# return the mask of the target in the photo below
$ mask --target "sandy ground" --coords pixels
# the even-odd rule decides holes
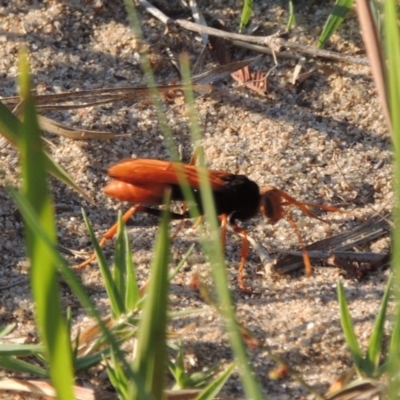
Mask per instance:
[[[307,55],[308,65],[317,65],[317,71],[299,88],[290,83],[296,61],[281,59],[270,77],[268,93],[264,98],[228,79],[214,85],[214,92],[196,99],[207,164],[210,168],[248,175],[261,186],[271,184],[284,190],[299,200],[341,205],[350,213],[325,215],[328,225],[294,211],[294,216],[307,244],[350,230],[376,213],[391,210],[391,163],[390,142],[368,67],[325,60],[314,63]],[[0,3],[0,96],[15,96],[18,52],[22,45],[28,46],[34,84],[39,94],[45,94],[98,88],[146,85],[138,60],[138,51],[146,47],[151,56],[158,84],[178,83],[179,76],[165,54],[166,45],[176,52],[187,50],[194,65],[200,48],[195,34],[184,31],[179,34],[164,36],[164,26],[140,8],[139,15],[144,32],[144,43],[139,44],[130,31],[123,5],[99,1],[14,1]],[[260,341],[265,341],[276,354],[284,358],[311,385],[323,393],[335,378],[350,367],[351,361],[340,327],[336,290],[340,272],[334,268],[316,267],[310,279],[301,273],[276,279],[266,275],[257,254],[252,248],[246,265],[246,280],[255,289],[253,294],[243,293],[236,283],[241,239],[230,232],[226,251],[227,267],[239,319]],[[127,136],[109,141],[78,141],[47,134],[48,150],[94,201],[94,206],[56,180],[50,179],[56,207],[60,244],[71,249],[89,251],[91,247],[80,212],[84,207],[99,237],[114,222],[118,209],[126,210],[127,206],[107,198],[101,191],[108,179],[105,172],[108,166],[126,157],[169,159],[155,110],[147,101],[133,101],[82,109],[44,114],[71,127],[106,131]],[[0,149],[0,286],[16,285],[0,292],[0,324],[16,322],[18,329],[12,334],[22,337],[35,336],[21,221],[4,183],[18,184],[17,153],[11,146]],[[178,320],[176,327],[194,323],[196,327],[185,340],[185,350],[196,370],[210,365],[217,360],[231,360],[231,354],[221,321],[214,312]],[[359,281],[343,280],[359,340],[366,345],[387,279],[388,271],[376,271]],[[188,288],[193,271],[199,271],[205,280],[210,279],[210,269],[198,244],[185,267],[172,283],[171,307],[178,310],[204,306],[197,294]],[[281,250],[298,249],[298,238],[284,219],[273,227],[260,217],[244,223],[250,235],[276,258]],[[255,349],[248,354],[266,395],[272,399],[304,398],[308,393],[289,377],[275,382],[267,377],[274,364],[265,352]],[[134,259],[140,281],[146,280],[157,224],[155,217],[136,215],[130,227]],[[297,24],[289,39],[314,46],[329,10],[308,1],[297,4]],[[188,161],[193,150],[187,119],[178,99],[165,105],[165,114],[176,144],[181,146],[183,158]],[[285,26],[289,14],[280,2],[255,2],[255,24],[259,26],[256,35],[268,35]],[[365,57],[355,13],[351,13],[330,44],[328,49],[355,56]],[[208,22],[219,17],[233,30],[237,30],[240,8],[234,1],[203,1],[200,7]],[[80,273],[83,281],[101,309],[107,314],[107,301],[100,273],[95,264]],[[171,267],[175,266],[191,244],[196,242],[197,232],[189,224],[174,241]],[[77,325],[85,320],[85,314],[68,289],[64,287],[64,305],[71,306]],[[228,398],[245,398],[239,378],[234,374],[222,392]],[[388,249],[388,237],[354,250],[384,252]],[[265,55],[255,67],[266,72],[274,66],[271,57]],[[212,68],[216,63],[208,55],[203,70]],[[111,256],[114,245],[108,245],[106,255]],[[79,260],[68,255],[71,265]],[[249,55],[236,51],[242,58]]]

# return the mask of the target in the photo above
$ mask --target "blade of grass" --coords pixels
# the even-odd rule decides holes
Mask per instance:
[[[218,394],[236,367],[236,363],[231,363],[225,371],[216,379],[203,390],[196,398],[196,400],[211,400],[215,398]]]
[[[80,357],[76,360],[75,367],[76,371],[84,371],[100,363],[105,357],[110,355],[111,354],[111,350],[112,349],[108,348],[96,353],[81,357]]]
[[[168,360],[168,364],[169,370],[176,382],[174,386],[180,389],[190,387],[186,385],[187,381],[187,376],[185,372],[184,363],[183,350],[182,341],[180,340],[177,346],[177,355],[175,358],[175,362]]]
[[[355,334],[350,314],[348,308],[343,286],[341,282],[339,282],[337,287],[340,312],[340,319],[346,342],[349,347],[355,366],[357,370],[362,371],[364,362],[361,350],[358,344],[357,338]]]
[[[154,77],[148,56],[144,52],[141,56],[141,65],[144,72],[148,88],[157,113],[157,115],[166,146],[170,153],[173,161],[180,162],[178,148],[175,143],[162,106],[160,93],[157,89],[157,85]],[[179,183],[183,192],[184,197],[189,206],[189,211],[191,218],[197,218],[200,214],[197,208],[197,204],[194,200],[193,194],[189,187],[187,179],[184,173],[178,168],[176,172],[177,174]],[[127,12],[131,27],[138,40],[144,40],[140,26],[140,22],[137,16],[134,3],[128,0],[124,0],[125,7]]]
[[[135,309],[140,299],[139,289],[137,284],[129,240],[126,228],[122,218],[122,214],[119,212],[118,219],[118,226],[116,243],[113,266],[113,278],[120,297],[123,301],[124,314]]]
[[[39,344],[0,344],[0,356],[30,356],[44,351],[44,349],[43,345]]]
[[[70,399],[74,397],[72,384],[74,377],[73,373],[72,352],[66,322],[63,315],[55,264],[45,244],[27,224],[25,230],[25,238],[27,250],[31,263],[30,275],[32,291],[35,304],[35,314],[39,335],[44,344],[46,356],[49,366],[50,376],[59,399]],[[20,126],[18,145],[19,146],[22,181],[22,192],[39,218],[40,223],[52,242],[56,245],[56,233],[54,215],[54,209],[51,197],[47,187],[45,161],[42,145],[41,133],[37,118],[33,99],[31,92],[27,57],[25,53],[20,54],[20,82],[21,97],[23,101],[23,122]]]
[[[11,112],[1,101],[0,104],[0,132],[9,142],[15,146],[17,146],[20,136],[21,126],[22,122],[15,116]],[[58,164],[44,151],[44,161],[46,170],[58,179],[82,195],[87,201],[92,202],[92,201],[83,190],[79,187],[62,167]]]
[[[160,98],[160,94],[157,89],[157,85],[153,75],[149,60],[146,54],[141,54],[140,62],[145,76],[149,92],[158,116],[161,130],[162,130],[167,147],[171,154],[173,160],[179,160],[179,154],[177,150],[177,146],[175,144],[165,116]],[[137,40],[143,41],[143,35],[140,26],[140,22],[136,13],[134,1],[124,0],[125,9],[126,9],[131,28],[132,29]]]
[[[109,298],[113,316],[113,318],[119,318],[124,311],[123,301],[117,289],[116,285],[109,267],[103,252],[97,240],[92,227],[88,219],[84,210],[82,210],[84,221],[92,243],[95,251],[98,263],[104,282],[106,291]]]
[[[389,367],[391,375],[389,390],[390,398],[396,399],[400,389],[400,380],[398,374],[400,367],[400,115],[399,111],[400,107],[400,41],[397,18],[398,12],[398,6],[396,1],[392,0],[386,0],[384,9],[385,21],[384,25],[385,31],[385,47],[387,59],[387,75],[388,81],[386,86],[389,92],[390,113],[392,128],[392,136],[395,156],[394,173],[395,202],[394,215],[394,221],[395,227],[393,232],[392,245],[392,265],[394,277],[394,291],[396,302],[395,322],[389,350]]]
[[[123,298],[125,298],[126,288],[126,283],[125,279],[126,273],[126,256],[127,250],[125,247],[124,235],[123,234],[124,226],[122,218],[122,214],[119,210],[118,215],[118,224],[117,235],[115,245],[114,257],[112,273],[112,278],[122,303],[123,313],[127,311],[124,306]]]
[[[170,153],[172,160],[178,162],[180,162],[178,148],[175,143],[162,106],[160,93],[157,89],[157,85],[154,77],[148,56],[142,52],[140,62],[143,69],[148,87],[157,115],[166,146]],[[184,173],[179,169],[177,169],[176,173],[185,198],[189,206],[189,211],[191,218],[196,218],[200,215],[193,197],[193,194],[189,187],[187,179]],[[131,27],[138,40],[144,40],[140,26],[140,22],[137,16],[134,3],[128,0],[124,0],[125,7],[127,12]]]
[[[204,158],[201,152],[199,157],[200,165],[199,171],[200,179],[200,188],[202,203],[204,206],[204,215],[210,227],[211,235],[211,240],[206,242],[202,240],[203,247],[210,259],[222,311],[229,336],[231,346],[236,357],[247,398],[256,399],[261,399],[265,398],[261,393],[259,384],[251,369],[243,342],[238,323],[234,314],[233,309],[232,299],[226,274],[225,262],[221,242],[218,223],[211,186],[208,177],[207,170],[204,166]],[[194,104],[193,92],[190,88],[190,75],[188,65],[187,55],[183,54],[180,59],[183,79],[188,88],[184,93],[186,102],[188,105],[188,114],[192,137],[192,142],[195,143],[201,139],[198,116],[195,111]]]
[[[374,0],[369,0],[369,3],[372,15],[376,29],[376,30],[380,35],[382,28],[381,19],[381,15],[383,15],[383,11],[381,9],[381,4],[377,3],[379,2]]]
[[[289,17],[286,29],[289,31],[293,28],[293,26],[295,23],[295,16],[294,5],[293,0],[289,0]]]
[[[175,277],[185,264],[188,258],[191,254],[195,246],[195,244],[192,244],[189,248],[187,252],[184,254],[176,268],[170,273],[169,278],[170,282]]]
[[[166,209],[163,213],[156,241],[155,250],[155,256],[152,263],[151,273],[148,287],[148,291],[139,328],[137,348],[137,354],[134,364],[135,370],[144,381],[146,389],[153,395],[155,399],[162,399],[163,395],[166,367],[166,340],[167,336],[166,332],[168,297],[169,286],[168,275],[168,268],[170,253],[170,239],[168,230],[168,226],[170,218],[169,213],[170,198],[171,194],[167,190],[164,200],[164,204],[166,204]],[[135,390],[132,398],[139,398]]]
[[[0,368],[8,371],[12,371],[20,373],[26,373],[46,377],[48,377],[48,373],[45,369],[38,366],[16,358],[14,357],[0,357]]]
[[[119,364],[117,358],[113,351],[111,354],[111,364],[106,358],[105,361],[106,363],[108,376],[113,386],[116,390],[118,394],[120,399],[129,399],[133,398],[129,396],[128,391],[129,381],[124,371]]]
[[[384,326],[386,318],[386,314],[388,303],[390,298],[392,282],[392,275],[387,284],[382,300],[380,310],[377,317],[375,322],[373,331],[371,335],[368,347],[366,360],[371,367],[371,373],[375,374],[377,371],[377,367],[379,366],[380,356],[382,345],[384,330]]]
[[[29,226],[32,231],[45,243],[54,262],[58,267],[64,279],[80,302],[82,306],[86,309],[90,316],[94,318],[98,324],[102,332],[117,358],[130,382],[136,385],[140,398],[144,400],[154,400],[144,391],[144,384],[134,372],[126,360],[122,351],[117,341],[101,317],[90,298],[86,293],[83,287],[65,261],[58,252],[57,248],[48,236],[39,222],[39,220],[31,206],[24,197],[12,188],[8,189],[22,216],[25,224]]]
[[[6,336],[15,329],[16,325],[16,323],[13,323],[3,326],[0,327],[0,339],[1,339]]]
[[[243,29],[247,26],[250,20],[253,10],[253,0],[244,0],[243,7],[241,15],[240,25],[239,29],[239,33],[242,33]]]
[[[229,292],[225,269],[224,256],[221,246],[221,242],[219,237],[217,220],[215,215],[215,211],[209,211],[214,209],[212,194],[210,188],[206,197],[208,201],[204,204],[208,204],[205,213],[209,220],[213,219],[213,222],[208,221],[211,227],[212,237],[207,243],[211,243],[208,249],[203,240],[202,243],[203,247],[210,258],[214,274],[220,277],[218,286],[222,287],[221,291],[226,291],[220,297],[224,313],[233,315],[231,297]],[[246,354],[235,318],[233,316],[227,323],[227,329],[233,339],[234,345],[236,349],[235,353],[242,371],[244,371],[244,385],[247,396],[256,399],[266,398],[261,393],[259,388],[249,366]],[[178,160],[176,148],[174,145],[171,134],[166,123],[165,116],[162,111],[161,104],[157,97],[157,93],[155,91],[153,100],[165,139],[167,147],[175,160]],[[136,37],[140,40],[142,37],[139,21],[136,15],[134,3],[126,0],[124,2],[132,28]],[[154,86],[154,78],[147,58],[143,56],[141,61],[146,77],[149,86]],[[201,191],[203,197],[203,189],[207,182],[206,172],[203,169],[200,174],[202,186]],[[200,139],[199,131],[198,127],[193,129],[197,134],[192,141],[196,145]],[[190,125],[198,125],[198,120],[190,118]],[[191,195],[190,189],[188,193],[184,192],[185,196],[188,202],[188,194]],[[204,167],[204,161],[200,156],[201,163]],[[190,207],[191,216],[193,217],[192,207]],[[181,177],[178,170],[177,172],[180,179]],[[179,179],[181,185],[183,180]],[[183,188],[185,191],[185,184]]]
[[[140,298],[139,289],[136,278],[135,270],[132,257],[130,244],[127,229],[124,227],[122,234],[123,240],[123,249],[125,257],[126,273],[126,289],[124,301],[125,306],[125,310],[129,312],[135,309],[139,302]]]
[[[318,42],[317,48],[323,48],[329,39],[332,34],[336,31],[343,22],[344,18],[351,9],[353,5],[353,0],[336,0],[335,5],[326,22]]]

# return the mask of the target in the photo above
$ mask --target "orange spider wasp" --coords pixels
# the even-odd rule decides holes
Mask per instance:
[[[221,221],[222,242],[225,246],[226,227],[227,223],[238,233],[243,237],[242,242],[241,259],[238,274],[239,285],[243,289],[247,289],[242,275],[248,251],[248,242],[246,230],[237,225],[237,221],[244,221],[253,217],[259,212],[266,217],[271,224],[278,222],[285,214],[285,207],[296,206],[308,216],[320,219],[309,208],[314,208],[329,211],[338,211],[337,207],[297,201],[285,192],[272,186],[266,186],[261,190],[255,182],[242,175],[208,169],[207,172],[214,198],[216,211]],[[126,159],[108,168],[108,174],[113,180],[103,189],[106,194],[117,199],[135,204],[122,216],[125,223],[135,212],[143,212],[157,216],[161,215],[161,209],[148,207],[163,205],[164,190],[168,187],[171,191],[171,200],[176,201],[186,202],[178,177],[178,171],[185,176],[187,183],[192,191],[193,198],[201,215],[205,214],[200,194],[199,168],[191,164],[186,164],[150,159]],[[288,220],[296,232],[302,245],[306,274],[310,275],[312,270],[310,261],[297,226],[289,213]],[[109,229],[100,242],[101,246],[115,235],[117,228],[116,224]],[[186,209],[181,213],[170,212],[172,219],[186,219],[191,218],[189,213]],[[95,258],[92,257],[77,267],[82,267],[90,263]]]

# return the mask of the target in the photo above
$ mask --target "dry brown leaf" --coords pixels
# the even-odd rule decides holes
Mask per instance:
[[[236,71],[231,73],[231,77],[242,85],[243,85],[265,97],[268,86],[266,74],[260,71],[251,71],[249,67],[246,66]],[[233,57],[233,47],[230,41],[227,40],[220,37],[209,36],[209,49],[212,55],[217,62],[222,65],[230,63]],[[226,27],[218,20],[214,20],[211,27],[222,30],[228,31]]]
[[[268,88],[268,79],[266,74],[260,71],[250,71],[249,67],[245,67],[231,74],[231,77],[238,82],[243,85],[263,96],[264,96]]]

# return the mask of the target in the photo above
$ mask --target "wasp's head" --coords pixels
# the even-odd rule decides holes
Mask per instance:
[[[271,224],[275,224],[277,222],[283,217],[284,213],[282,198],[280,190],[272,186],[267,186],[262,189],[260,199],[260,210],[263,215],[268,219]]]

